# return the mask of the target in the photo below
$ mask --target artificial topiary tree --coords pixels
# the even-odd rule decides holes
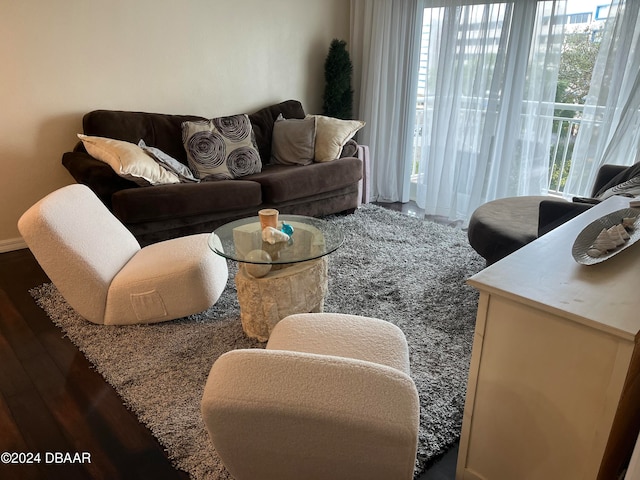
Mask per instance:
[[[353,95],[353,91],[351,87],[352,65],[349,54],[346,48],[346,41],[335,39],[331,42],[329,51],[325,63],[325,89],[323,97],[323,114],[327,116],[343,119],[352,119]]]

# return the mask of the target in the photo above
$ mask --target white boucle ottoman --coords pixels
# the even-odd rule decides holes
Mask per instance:
[[[268,349],[294,351],[327,355],[363,360],[392,367],[410,375],[408,346],[404,335],[400,328],[388,322],[379,319],[354,315],[334,313],[309,313],[291,315],[282,320],[274,327],[266,347]]]

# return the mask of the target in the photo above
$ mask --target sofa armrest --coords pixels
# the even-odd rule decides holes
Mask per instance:
[[[586,203],[581,203],[571,202],[561,199],[555,200],[543,200],[539,206],[538,231],[538,238],[582,213],[592,207],[594,204]]]
[[[630,167],[626,166],[606,164],[600,167],[597,174],[592,192],[592,196],[595,197],[602,188],[606,185],[618,175]]]
[[[351,139],[347,141],[347,142],[343,147],[340,154],[340,158],[353,157],[357,157],[358,144],[355,140]]]
[[[78,183],[86,185],[91,189],[110,210],[112,209],[112,195],[116,192],[124,189],[135,188],[140,188],[136,184],[117,175],[109,165],[96,159],[85,152],[78,150],[77,151],[69,152],[63,154],[62,163]]]

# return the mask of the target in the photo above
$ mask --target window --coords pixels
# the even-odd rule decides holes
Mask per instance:
[[[559,176],[571,164],[567,162],[567,139],[575,138],[580,114],[573,104],[558,120],[556,106],[564,38],[569,25],[574,29],[589,29],[593,12],[586,12],[584,1],[576,0],[581,10],[574,9],[570,1],[541,1],[535,2],[487,2],[455,7],[437,6],[425,8],[423,15],[416,109],[412,180],[415,186],[412,197],[427,213],[444,216],[452,220],[466,220],[477,206],[492,199],[509,196],[547,193],[559,186]],[[563,85],[563,92],[576,93],[573,85]],[[555,186],[550,188],[553,169],[557,172]],[[574,121],[562,125],[558,131],[559,121]],[[593,36],[583,35],[588,42]],[[555,156],[561,161],[554,165]]]

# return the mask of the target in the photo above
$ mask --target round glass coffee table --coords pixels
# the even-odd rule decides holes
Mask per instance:
[[[209,239],[209,246],[216,254],[240,263],[235,279],[243,329],[248,336],[266,342],[275,325],[286,316],[297,313],[322,312],[328,284],[328,265],[327,256],[341,246],[344,240],[344,233],[338,226],[317,218],[295,215],[279,215],[278,229],[287,231],[287,227],[282,228],[283,223],[294,229],[288,241],[264,241],[259,217],[250,217],[228,223],[214,230]]]

